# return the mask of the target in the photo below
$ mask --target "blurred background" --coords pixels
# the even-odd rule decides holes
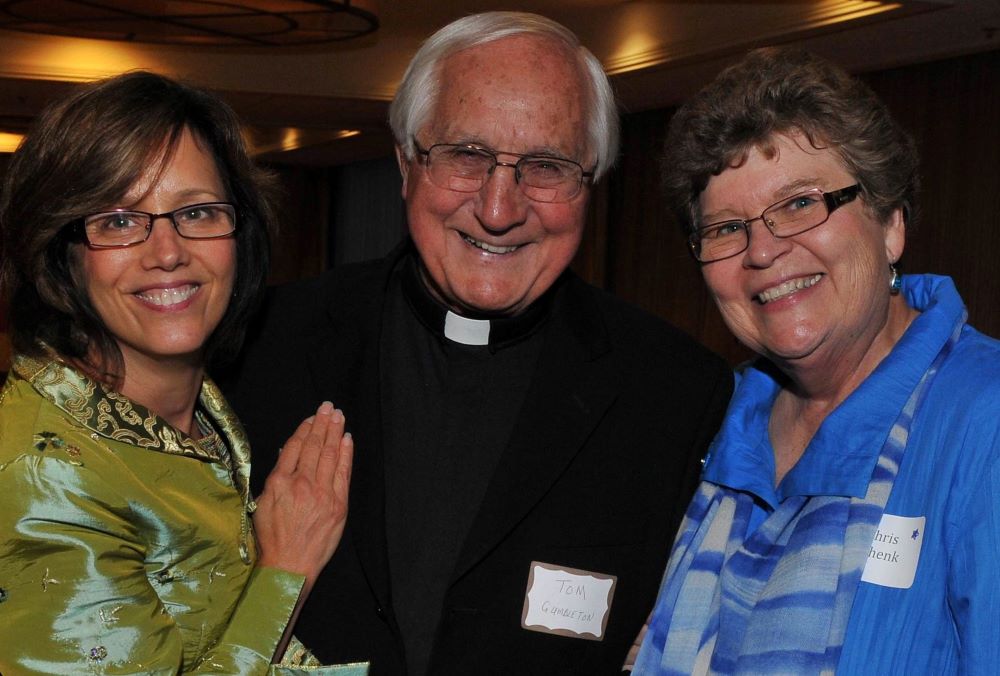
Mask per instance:
[[[971,323],[992,336],[1000,333],[1000,0],[873,2],[845,0],[538,0],[527,2],[493,2],[485,0],[188,0],[0,0],[0,178],[22,135],[45,104],[84,82],[134,69],[150,69],[216,91],[240,113],[257,159],[277,172],[284,185],[282,229],[276,243],[272,283],[316,275],[334,265],[381,256],[405,236],[404,214],[386,110],[409,59],[426,36],[464,14],[499,9],[539,12],[566,25],[597,55],[610,75],[623,109],[623,147],[616,170],[594,190],[585,242],[573,266],[586,279],[677,324],[735,364],[748,354],[730,337],[707,295],[675,221],[660,200],[657,163],[666,126],[677,105],[750,47],[792,43],[814,51],[861,75],[880,94],[918,143],[923,157],[922,220],[909,235],[902,271],[953,275],[969,307]],[[5,371],[9,355],[4,312],[0,306],[0,371]]]

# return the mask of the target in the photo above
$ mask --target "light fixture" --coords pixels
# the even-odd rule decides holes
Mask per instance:
[[[0,153],[13,153],[18,147],[23,139],[23,135],[19,134],[4,132],[0,132]]]
[[[49,0],[42,2],[27,0],[8,0],[0,4],[0,29],[16,31],[97,39],[167,44],[261,47],[306,45],[346,40],[370,34],[379,28],[375,0]]]

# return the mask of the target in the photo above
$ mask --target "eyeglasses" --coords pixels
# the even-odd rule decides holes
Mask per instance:
[[[698,228],[688,236],[688,244],[695,259],[704,264],[728,258],[741,253],[749,247],[750,224],[760,219],[775,238],[785,238],[801,234],[826,222],[832,212],[857,198],[861,191],[861,186],[856,184],[831,192],[825,192],[817,188],[784,199],[766,208],[758,217],[746,220],[731,220],[712,223]]]
[[[97,249],[129,247],[146,241],[151,233],[153,223],[160,218],[169,218],[178,235],[187,239],[210,239],[226,237],[236,230],[236,211],[233,204],[221,202],[188,205],[170,212],[155,214],[137,211],[117,210],[89,215],[75,222],[89,247]]]
[[[495,151],[474,145],[462,144],[436,144],[425,150],[414,140],[417,153],[423,156],[431,182],[438,187],[459,192],[470,193],[479,191],[498,166],[514,168],[515,179],[522,192],[532,200],[549,203],[569,201],[579,193],[584,178],[592,178],[594,174],[583,170],[581,165],[573,161],[555,157]],[[516,163],[498,161],[497,154],[508,155],[519,158]]]

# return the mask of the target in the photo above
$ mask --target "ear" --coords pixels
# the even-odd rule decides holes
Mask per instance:
[[[402,196],[405,201],[407,194],[408,177],[410,165],[408,160],[405,155],[405,152],[401,146],[397,144],[395,147],[395,153],[402,179]]]
[[[883,232],[887,258],[890,264],[894,264],[901,258],[905,245],[905,221],[902,208],[896,208],[883,225]]]

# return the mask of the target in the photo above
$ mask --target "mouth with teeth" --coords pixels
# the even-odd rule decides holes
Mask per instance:
[[[520,248],[520,245],[502,246],[491,245],[473,238],[461,232],[460,234],[463,240],[470,245],[488,253],[495,254],[508,254]]]
[[[787,281],[766,290],[756,295],[756,300],[762,304],[766,304],[787,296],[796,292],[813,286],[822,278],[823,274],[816,274],[810,277],[804,277]]]
[[[149,289],[133,294],[140,299],[149,304],[164,307],[181,304],[189,299],[200,289],[200,285],[196,284],[190,284],[173,288]]]

